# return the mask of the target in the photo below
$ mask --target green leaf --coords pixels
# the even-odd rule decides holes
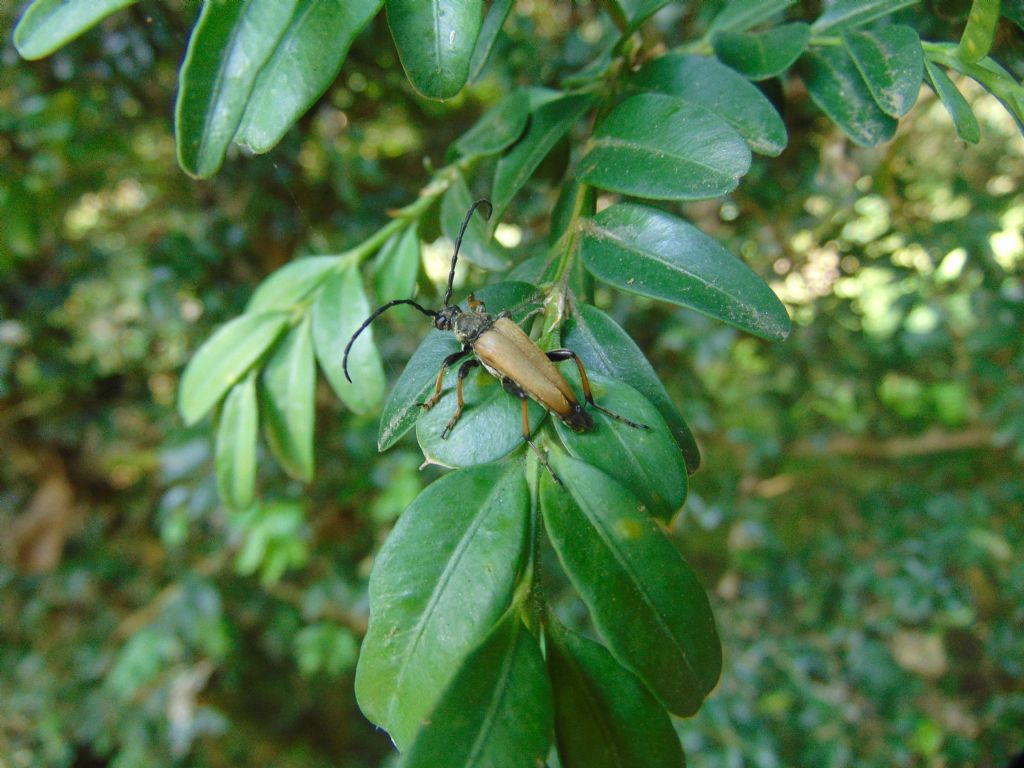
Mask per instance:
[[[36,0],[27,9],[18,22],[14,30],[14,45],[24,59],[33,60],[47,56],[79,36],[109,15],[136,2],[136,0]]]
[[[240,380],[273,343],[288,325],[289,315],[282,311],[256,314],[244,314],[223,325],[199,348],[186,367],[179,386],[178,409],[187,425],[194,424],[210,410],[236,382]]]
[[[193,31],[179,77],[180,84],[175,113],[175,128],[179,163],[188,174],[201,178],[211,176],[219,169],[227,149],[238,128],[258,74],[284,32],[291,18],[297,0],[207,0]]]
[[[309,560],[310,553],[308,541],[309,535],[305,511],[300,501],[288,499],[257,504],[234,516],[244,536],[235,561],[235,568],[241,575],[250,575],[259,571],[261,582],[267,586],[274,584],[290,569],[303,567]]]
[[[719,678],[721,663],[721,650],[708,599],[689,566],[651,518],[639,512],[641,503],[634,495],[596,468],[554,450],[548,455],[566,488],[558,487],[546,472],[542,474],[540,495],[546,530],[562,564],[615,658],[639,676],[671,712],[681,716],[693,715]]]
[[[349,383],[343,372],[344,349],[353,334],[371,312],[358,267],[352,265],[330,277],[324,285],[313,307],[313,340],[317,358],[328,380],[338,397],[355,413],[365,413],[376,407],[382,399],[385,385],[383,367],[370,328],[363,331],[352,347],[348,359]]]
[[[845,47],[865,82],[874,100],[883,111],[894,117],[899,117],[907,113],[916,101],[922,82],[924,60],[919,36],[915,30],[903,25],[889,25],[870,31],[843,31],[842,36]]]
[[[498,271],[507,268],[508,262],[501,246],[492,240],[486,219],[478,211],[470,219],[461,244],[460,257],[485,269]],[[441,227],[445,236],[454,244],[457,238],[463,221],[474,200],[462,175],[456,172],[454,179],[442,198],[441,209]]]
[[[424,341],[409,360],[384,406],[381,418],[378,441],[378,450],[383,451],[390,447],[414,425],[422,411],[415,403],[423,402],[432,394],[439,369],[443,358],[461,348],[452,334],[431,330]],[[522,282],[505,282],[486,287],[476,292],[477,299],[485,302],[488,311],[494,313],[508,309],[518,323],[529,312],[538,306],[536,302],[537,291],[532,285]]]
[[[522,429],[522,402],[504,390],[498,379],[479,367],[469,373],[464,382],[464,408],[461,417],[447,438],[442,438],[443,431],[456,411],[456,385],[458,364],[450,368],[444,379],[444,394],[435,406],[421,415],[417,423],[416,436],[427,461],[449,467],[467,467],[496,461],[525,445]],[[531,434],[536,432],[545,416],[544,408],[532,400],[528,400],[528,418]]]
[[[963,60],[972,63],[978,62],[986,56],[991,48],[1000,14],[1000,0],[973,0],[967,23],[957,49],[957,56]]]
[[[552,420],[563,444],[571,455],[603,471],[637,496],[644,505],[646,513],[669,522],[682,506],[687,494],[687,474],[682,455],[657,409],[631,386],[591,371],[589,377],[592,393],[596,403],[632,421],[650,428],[645,430],[632,427],[596,409],[586,408],[594,420],[594,429],[577,434],[557,419]],[[565,364],[563,373],[572,383],[578,395],[583,394],[576,367]]]
[[[602,645],[563,628],[552,618],[546,624],[547,667],[554,694],[556,740],[562,768],[683,768],[685,761],[679,738],[667,713],[636,676],[619,664]]]
[[[810,27],[802,21],[774,27],[757,34],[726,32],[716,34],[713,39],[713,47],[718,58],[725,64],[752,80],[763,80],[783,74],[799,57],[805,50],[810,37]]]
[[[338,256],[314,256],[294,260],[274,272],[260,284],[251,297],[246,307],[246,313],[253,313],[277,310],[290,310],[320,285],[339,264]]]
[[[836,123],[853,141],[862,146],[870,147],[892,138],[897,124],[896,120],[881,110],[872,97],[871,92],[847,54],[842,49],[822,48],[809,51],[802,59],[802,75],[812,99],[832,121]]]
[[[480,157],[501,152],[518,139],[526,128],[530,113],[529,94],[524,90],[517,90],[499,101],[489,110],[464,134],[452,146],[462,156],[468,158]]]
[[[476,80],[486,64],[497,38],[512,7],[514,0],[493,0],[490,5],[482,23],[471,60],[469,81]]]
[[[980,141],[980,127],[977,119],[972,110],[970,105],[943,70],[931,62],[926,60],[925,69],[929,83],[939,97],[953,121],[956,131],[962,140],[975,144]]]
[[[383,0],[348,0],[341,2],[330,0],[299,0],[275,49],[261,69],[253,87],[234,140],[258,153],[266,152],[277,144],[290,127],[313,105],[335,79],[355,38],[380,9]]]
[[[812,24],[812,32],[819,35],[828,30],[835,30],[859,26],[913,5],[917,4],[920,0],[837,0],[828,6],[827,10]]]
[[[263,408],[265,433],[269,447],[285,471],[294,478],[308,482],[312,479],[314,468],[314,437],[316,372],[310,320],[309,316],[289,333],[269,358],[261,379],[261,403]]]
[[[383,407],[378,436],[378,450],[383,451],[389,448],[414,426],[421,413],[417,403],[425,402],[431,395],[439,369],[444,358],[458,350],[460,346],[452,334],[432,329],[409,360]]]
[[[606,209],[593,218],[582,220],[582,255],[588,269],[597,277],[625,291],[663,300],[691,308],[758,336],[774,340],[783,340],[791,329],[786,309],[763,280],[716,241],[688,223],[660,210],[635,204],[622,203]]]
[[[234,509],[245,509],[251,505],[254,498],[258,420],[255,377],[250,375],[233,386],[225,401],[220,417],[215,450],[215,464],[218,489],[221,497],[228,506]]]
[[[709,30],[713,32],[744,32],[781,13],[790,6],[794,4],[795,0],[729,0],[725,7],[714,19]]]
[[[424,489],[405,512],[377,555],[369,582],[370,620],[356,672],[355,689],[360,708],[371,721],[388,730],[400,750],[405,748],[458,669],[463,658],[488,633],[508,607],[526,549],[529,500],[521,461],[451,472]]]
[[[750,151],[740,136],[719,117],[701,107],[670,96],[658,94],[638,94],[616,107],[597,128],[579,165],[578,174],[581,181],[603,189],[654,199],[690,200],[716,197],[732,191],[750,167]]]
[[[622,34],[627,35],[635,30],[645,21],[670,2],[672,0],[612,0],[618,5],[627,21],[627,25]]]
[[[929,58],[934,62],[940,63],[974,79],[1000,101],[1015,119],[1021,131],[1024,132],[1024,88],[1013,75],[989,57],[984,58],[976,63],[967,62],[956,56],[957,48],[951,44],[931,43],[929,47]]]
[[[421,261],[420,243],[415,225],[412,225],[393,235],[385,244],[377,255],[373,274],[374,288],[377,299],[381,304],[394,300],[410,298],[414,294]]]
[[[652,60],[629,81],[634,87],[661,92],[700,106],[717,115],[731,125],[746,141],[754,151],[764,155],[775,156],[781,153],[788,141],[785,125],[775,108],[759,89],[736,72],[711,58],[678,54],[669,54]],[[713,144],[701,146],[712,168],[726,161],[742,175],[749,167],[749,155],[725,155],[727,147],[723,139]],[[694,136],[688,136],[687,143],[697,143]],[[648,127],[641,123],[635,129],[643,129]],[[692,132],[702,128],[688,128]],[[715,130],[709,126],[702,130]]]
[[[640,349],[623,329],[611,318],[592,305],[579,304],[565,326],[562,339],[564,346],[574,350],[584,362],[589,373],[598,373],[610,378],[615,378],[636,390],[655,406],[669,427],[686,463],[688,472],[692,474],[700,465],[700,453],[691,431],[672,401],[653,368]]]
[[[425,97],[436,99],[445,99],[456,95],[467,82],[476,42],[481,29],[483,0],[385,0],[388,22],[403,66],[412,86]]]
[[[534,768],[545,765],[553,720],[550,684],[545,673],[544,662],[536,642],[512,610],[482,644],[467,657],[457,675],[417,735],[416,739],[401,765],[405,768]]]
[[[534,109],[530,123],[525,133],[511,151],[499,160],[495,173],[491,198],[494,209],[492,217],[492,226],[500,222],[502,214],[515,195],[523,186],[557,142],[561,139],[593,104],[593,97],[586,95],[573,95],[546,101]]]

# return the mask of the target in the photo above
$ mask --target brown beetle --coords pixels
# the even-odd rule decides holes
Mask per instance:
[[[347,369],[348,355],[355,340],[376,318],[391,307],[404,304],[412,306],[433,319],[435,329],[454,333],[462,348],[444,359],[438,374],[433,395],[425,402],[417,404],[426,410],[431,408],[440,400],[445,370],[471,352],[475,357],[464,361],[457,371],[457,409],[442,432],[441,439],[446,439],[460,418],[464,406],[462,381],[474,367],[482,366],[500,381],[504,389],[522,401],[522,422],[524,438],[557,482],[557,477],[530,436],[527,398],[532,398],[577,433],[593,429],[593,419],[576,398],[575,393],[553,363],[572,359],[579,369],[585,403],[632,427],[645,430],[649,427],[631,421],[599,405],[594,401],[585,368],[576,353],[566,348],[544,352],[515,322],[507,310],[493,316],[487,313],[483,304],[470,294],[468,298],[469,312],[450,304],[459,249],[469,221],[477,208],[482,208],[486,219],[490,217],[491,204],[483,198],[473,203],[463,222],[455,244],[443,306],[439,311],[430,310],[409,299],[394,300],[378,308],[355,332],[345,347],[343,361],[345,376],[351,381]]]

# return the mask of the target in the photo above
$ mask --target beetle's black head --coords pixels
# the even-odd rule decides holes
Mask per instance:
[[[437,312],[433,319],[434,327],[441,331],[449,331],[453,329],[455,322],[455,318],[461,313],[461,309],[456,305],[445,307]]]
[[[347,367],[349,354],[357,338],[373,321],[377,317],[392,307],[399,305],[410,305],[422,313],[432,318],[435,328],[442,331],[451,331],[455,329],[455,320],[462,312],[458,306],[449,306],[452,294],[455,271],[460,245],[474,211],[482,207],[485,217],[490,218],[491,204],[486,200],[478,200],[472,204],[463,222],[455,244],[443,305],[439,311],[424,308],[411,299],[400,299],[391,301],[374,311],[355,331],[345,347],[343,357],[343,370],[346,378],[351,381]]]

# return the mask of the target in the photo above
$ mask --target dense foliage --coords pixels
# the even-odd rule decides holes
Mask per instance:
[[[368,3],[336,61],[343,73],[295,130],[284,132],[302,113],[204,90],[201,63],[234,24],[206,5],[176,98],[177,66],[195,20],[192,7],[141,3],[39,64],[24,65],[5,47],[3,104],[0,384],[5,542],[0,744],[15,764],[378,764],[390,747],[358,714],[350,690],[359,641],[365,634],[359,705],[422,765],[437,765],[455,730],[415,729],[437,701],[433,722],[474,734],[494,692],[505,690],[515,719],[484,748],[543,755],[553,722],[563,765],[585,764],[608,737],[638,765],[678,762],[677,725],[692,764],[1002,764],[1024,725],[1020,629],[1024,574],[1012,551],[1023,535],[1022,239],[1020,87],[1003,67],[1019,68],[1019,30],[983,2],[951,12],[901,11],[901,25],[858,26],[910,3],[844,3],[743,17],[756,3],[670,8],[645,22],[661,3],[575,6],[493,3],[487,15],[509,13],[486,64],[464,49],[440,80],[408,54],[422,29],[389,4],[390,31]],[[493,309],[542,307],[542,344],[573,346],[592,368],[599,401],[656,425],[649,439],[605,422],[590,444],[545,421],[541,438],[569,496],[518,445],[518,405],[487,377],[467,380],[467,420],[447,443],[436,439],[453,407],[450,396],[417,420],[416,403],[452,345],[401,311],[361,354],[353,386],[339,375],[341,347],[376,299],[443,292],[451,238],[469,202],[484,189],[496,200],[499,246],[471,230],[463,255],[480,269],[459,275],[460,295],[511,264],[513,280],[476,291]],[[394,673],[388,630],[410,619],[380,594],[428,589],[461,530],[497,532],[464,574],[484,602],[447,608],[455,649],[436,643],[412,680]],[[690,715],[719,677],[715,630],[644,635],[679,592],[689,622],[705,597],[672,545],[682,547],[710,594],[726,656],[721,682],[692,721],[669,721],[663,709]],[[696,300],[666,241],[722,270],[733,295]],[[727,250],[770,281],[796,323],[789,342],[773,345],[649,298],[684,304],[766,338],[782,338],[789,322],[774,298]],[[675,98],[708,79],[737,102],[719,117],[710,104],[675,118]],[[222,399],[217,438],[173,412],[181,368],[194,355],[177,406],[194,423]],[[559,181],[567,169],[591,188],[688,203],[652,207],[601,195]],[[666,639],[697,660],[697,681],[672,679]],[[600,118],[587,145],[560,139],[596,107]],[[668,590],[663,602],[631,601],[630,577]],[[621,726],[590,733],[581,700]],[[707,166],[682,138],[707,137],[716,163]],[[173,165],[211,176],[228,152],[229,163],[207,182],[188,181]],[[23,20],[21,53],[46,54]],[[860,145],[896,138],[874,150],[852,148],[815,105]],[[937,41],[908,63],[908,35]],[[1000,103],[936,65],[976,77]],[[626,268],[612,243],[629,241],[636,260]],[[423,454],[457,472],[417,471]],[[600,530],[628,532],[613,554]],[[635,493],[671,536],[636,512]],[[605,429],[614,431],[627,455],[609,454]],[[229,142],[268,151],[269,156],[240,157]],[[562,84],[572,95],[512,86]],[[270,452],[255,449],[258,412]],[[911,112],[923,76],[942,99],[923,93]],[[281,21],[309,5],[280,3]],[[376,409],[395,378],[378,433]],[[177,148],[168,124],[177,97]],[[760,91],[710,56],[763,84]],[[536,535],[541,510],[551,549]],[[545,626],[545,659],[532,636]],[[60,5],[35,3],[39,19]],[[235,127],[216,126],[233,109]]]

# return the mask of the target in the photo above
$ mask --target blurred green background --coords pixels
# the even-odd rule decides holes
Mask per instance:
[[[547,82],[587,61],[600,37],[593,5],[519,0],[483,79],[448,104],[430,103],[412,95],[380,19],[358,40],[335,87],[268,157],[234,156],[212,182],[192,182],[176,166],[171,124],[176,76],[196,5],[144,1],[43,62],[22,63],[9,42],[16,9],[0,5],[0,681],[0,766],[378,766],[392,760],[389,742],[360,716],[352,695],[352,669],[366,621],[366,580],[374,553],[400,511],[429,479],[412,438],[378,456],[375,419],[352,417],[322,385],[318,395],[317,478],[308,488],[287,479],[270,460],[261,463],[261,506],[232,515],[216,500],[208,423],[186,430],[173,409],[177,378],[189,356],[216,325],[237,315],[259,280],[295,256],[339,251],[385,223],[387,209],[409,202],[450,143],[512,82]],[[696,718],[678,723],[691,766],[1001,766],[1024,745],[1024,373],[1024,139],[999,103],[966,84],[984,131],[980,146],[961,145],[935,96],[925,92],[893,141],[875,150],[855,149],[813,109],[797,80],[771,92],[783,108],[792,142],[780,159],[761,159],[731,198],[688,206],[685,214],[769,279],[796,321],[787,343],[770,345],[683,310],[599,290],[596,298],[642,345],[698,435],[705,459],[672,532],[710,592],[726,651],[722,683]],[[528,250],[543,238],[555,192],[539,184],[510,213]],[[425,329],[401,314],[379,334],[393,381]],[[969,7],[942,3],[929,20],[942,40]]]

